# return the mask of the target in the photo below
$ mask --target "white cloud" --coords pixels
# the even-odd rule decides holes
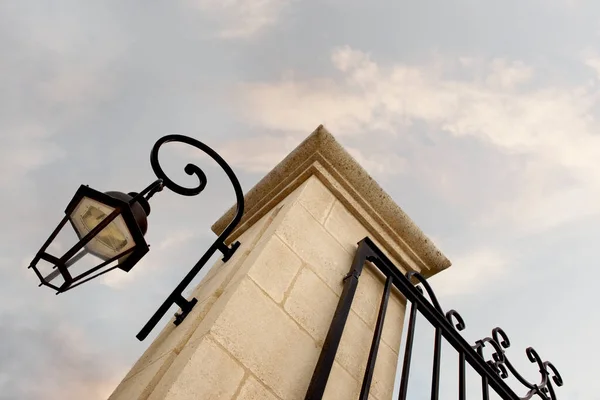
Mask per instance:
[[[391,152],[385,153],[366,153],[354,147],[346,147],[346,149],[351,156],[370,174],[380,176],[401,174],[406,172],[407,168],[407,160]]]
[[[82,108],[81,106],[92,101],[98,102],[108,98],[113,94],[114,86],[110,76],[98,66],[76,65],[71,65],[56,72],[54,76],[48,81],[40,84],[40,92],[43,97],[53,104],[63,104],[70,107]]]
[[[163,240],[156,246],[154,257],[151,258],[147,257],[141,260],[131,271],[127,272],[117,269],[107,273],[101,277],[101,283],[114,289],[121,289],[125,288],[134,281],[150,271],[156,270],[169,264],[164,256],[168,251],[172,251],[187,243],[196,236],[193,232],[184,229],[183,231],[167,234]]]
[[[262,135],[256,137],[246,138],[235,140],[231,140],[219,146],[218,150],[222,157],[233,167],[240,168],[250,172],[260,173],[264,173],[268,172],[287,156],[288,153],[296,147],[299,143],[300,138],[296,136],[285,135],[275,136]],[[312,127],[314,128],[318,127],[318,124]]]
[[[528,81],[533,75],[533,69],[518,61],[508,62],[503,59],[494,59],[490,65],[490,72],[485,82],[491,86],[495,86],[501,88],[512,88],[520,84]]]
[[[157,246],[158,250],[168,250],[181,245],[188,242],[195,237],[195,233],[189,230],[183,230],[169,235],[161,242]]]
[[[446,296],[467,295],[475,293],[481,293],[488,286],[508,273],[510,268],[510,263],[502,253],[490,248],[475,249],[467,254],[453,258],[453,264],[450,270],[438,274],[431,278],[431,284],[437,296]]]
[[[432,62],[418,67],[405,64],[379,65],[367,54],[346,46],[334,50],[330,59],[339,72],[337,78],[302,80],[287,77],[278,82],[245,84],[239,89],[243,116],[250,122],[265,128],[287,132],[309,132],[316,124],[324,122],[336,136],[369,134],[371,140],[374,131],[395,135],[399,132],[412,133],[411,128],[417,124],[424,124],[430,129],[458,139],[473,138],[493,147],[507,156],[523,156],[537,165],[535,172],[527,171],[514,174],[514,186],[519,189],[519,196],[512,198],[508,204],[495,205],[485,217],[485,221],[504,222],[508,220],[529,230],[542,219],[547,228],[571,219],[600,212],[600,202],[584,200],[598,198],[600,191],[600,170],[597,166],[600,159],[600,128],[595,115],[600,92],[590,85],[529,87],[535,70],[519,61],[495,59],[487,63],[476,58]],[[554,180],[556,169],[572,177],[574,188],[566,188]],[[458,79],[452,75],[457,65],[462,68],[460,76],[468,75],[471,79]],[[549,207],[539,208],[547,201],[562,212],[555,213]],[[577,207],[565,213],[573,200],[577,200]]]
[[[338,135],[356,134],[360,127],[371,123],[375,123],[370,105],[366,104],[366,99],[344,92],[344,88],[337,85],[332,80],[324,79],[307,82],[298,82],[291,80],[282,81],[275,84],[267,83],[257,83],[241,85],[238,99],[242,115],[250,122],[267,129],[279,130],[285,132],[293,132],[306,134],[322,123]]]
[[[265,174],[269,172],[291,152],[306,136],[307,132],[311,132],[320,124],[315,124],[305,132],[294,132],[290,134],[270,135],[262,135],[231,140],[216,145],[216,150],[227,162],[230,166],[237,170],[244,170],[252,173]],[[380,176],[389,175],[395,175],[406,172],[407,166],[406,160],[395,153],[383,151],[372,153],[367,153],[357,147],[346,146],[345,148],[353,158],[366,169],[369,173]],[[180,154],[190,158],[200,159],[204,162],[210,163],[214,162],[208,156],[194,148],[187,146],[176,146]]]
[[[282,14],[292,1],[288,0],[188,0],[189,4],[210,15],[213,19],[217,21],[221,28],[218,33],[219,37],[227,39],[252,37],[265,29],[274,25],[278,22]]]
[[[29,123],[25,123],[10,130],[11,134],[2,138],[3,144],[0,148],[0,183],[4,186],[11,184],[16,184],[26,175],[30,172],[59,159],[64,157],[65,153],[63,149],[52,140],[50,131],[36,124]]]

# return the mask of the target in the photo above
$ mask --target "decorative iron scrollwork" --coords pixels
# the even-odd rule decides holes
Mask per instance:
[[[493,365],[496,372],[504,379],[508,378],[509,372],[514,378],[529,390],[521,399],[526,400],[530,399],[537,395],[540,398],[544,400],[557,400],[552,383],[552,380],[558,386],[562,386],[563,382],[560,374],[553,364],[547,361],[543,361],[537,352],[533,347],[528,347],[526,350],[527,357],[531,363],[537,364],[541,375],[539,383],[535,384],[530,382],[519,373],[512,364],[506,355],[504,349],[510,348],[510,341],[507,335],[501,328],[498,327],[492,330],[492,338],[487,337],[476,343],[484,341],[491,344],[495,350],[493,356],[494,360]]]
[[[184,171],[189,175],[196,175],[199,181],[198,186],[193,188],[186,188],[176,183],[168,177],[160,165],[158,157],[159,151],[163,144],[171,142],[179,142],[187,144],[197,148],[203,151],[209,155],[223,167],[228,167],[224,160],[210,148],[201,142],[189,137],[181,135],[167,135],[158,140],[155,144],[152,150],[150,159],[152,168],[157,177],[163,180],[163,185],[176,193],[186,196],[194,196],[202,192],[206,186],[207,182],[206,176],[200,167],[190,163],[185,166]]]
[[[187,144],[200,150],[212,158],[224,170],[235,190],[237,205],[236,213],[233,219],[219,236],[217,240],[218,244],[218,250],[224,254],[224,262],[231,256],[239,244],[235,242],[230,249],[223,244],[225,240],[237,225],[243,216],[244,206],[244,198],[241,186],[234,172],[224,159],[215,151],[205,144],[193,138],[187,136],[175,134],[171,134],[163,137],[158,140],[153,147],[150,158],[151,166],[155,174],[162,182],[162,186],[167,188],[176,193],[186,196],[195,196],[201,193],[205,189],[207,182],[207,177],[201,168],[194,164],[189,163],[184,167],[184,171],[190,176],[195,175],[198,179],[198,185],[195,187],[185,187],[176,183],[167,176],[160,164],[158,156],[160,149],[164,144],[174,142]]]
[[[485,361],[488,366],[502,379],[506,379],[511,375],[521,384],[527,388],[527,393],[520,400],[530,400],[535,396],[543,400],[557,400],[553,384],[559,387],[563,385],[562,377],[556,368],[551,362],[543,361],[535,349],[531,347],[526,348],[526,355],[530,362],[537,365],[541,375],[539,383],[535,384],[524,378],[515,368],[506,355],[505,351],[511,344],[507,334],[499,326],[492,330],[491,336],[476,341],[472,347]],[[405,275],[409,280],[416,281],[425,289],[430,302],[436,310],[443,314],[445,314],[432,288],[423,276],[416,272],[409,272]],[[450,310],[444,315],[454,330],[461,331],[466,327],[464,320],[456,310]],[[488,360],[485,356],[484,349],[487,345],[493,350]]]
[[[446,318],[453,326],[457,331],[461,331],[465,329],[466,327],[464,320],[462,317],[456,310],[452,309],[453,310],[449,310],[446,314]]]
[[[144,340],[172,305],[177,304],[180,308],[180,312],[175,315],[174,325],[179,325],[186,317],[198,301],[194,298],[188,300],[183,297],[183,292],[214,253],[219,250],[223,255],[222,261],[227,261],[241,244],[237,241],[230,246],[225,245],[225,241],[241,220],[244,210],[244,198],[241,186],[234,172],[222,157],[207,145],[195,139],[182,135],[172,134],[160,138],[155,144],[152,150],[150,159],[152,168],[161,183],[159,190],[165,187],[176,193],[186,196],[196,196],[205,189],[207,182],[206,175],[199,166],[190,163],[185,166],[184,170],[189,176],[194,175],[199,179],[196,187],[185,187],[176,183],[168,177],[160,165],[158,156],[161,146],[167,143],[176,142],[187,144],[202,151],[216,161],[225,172],[234,188],[237,202],[236,212],[232,220],[214,242],[173,291],[137,335],[138,340]]]

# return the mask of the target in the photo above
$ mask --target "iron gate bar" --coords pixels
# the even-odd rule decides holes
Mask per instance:
[[[393,278],[389,277],[386,280],[379,311],[369,355],[361,389],[359,400],[368,400],[369,391],[371,384],[374,372],[384,322]]]
[[[427,320],[435,326],[442,328],[442,334],[449,343],[460,353],[464,353],[466,360],[480,375],[489,376],[489,384],[503,399],[510,400],[521,400],[511,389],[495,372],[485,361],[484,359],[477,354],[448,321],[443,314],[432,305],[414,286],[394,265],[380,249],[367,237],[359,243],[359,248],[363,246],[367,247],[371,254],[372,262],[378,267],[391,275],[396,285],[407,299],[418,306],[419,310]],[[426,281],[421,282],[426,289],[430,289]],[[434,295],[431,301],[438,303]]]
[[[432,301],[436,307],[429,302],[411,282],[408,278],[401,274],[391,261],[387,257],[367,236],[358,243],[358,247],[350,272],[345,279],[343,290],[308,389],[305,400],[317,400],[322,398],[337,351],[358,283],[358,279],[366,261],[372,261],[386,276],[391,277],[394,284],[401,292],[422,314],[430,323],[441,330],[443,337],[460,353],[464,354],[466,360],[477,373],[488,378],[488,383],[504,400],[520,400],[520,399],[485,360],[466,342],[444,315],[439,304],[427,282],[422,277],[415,275],[421,282],[430,295]]]
[[[399,400],[406,400],[407,395],[408,383],[412,353],[412,349],[414,341],[414,334],[416,325],[416,321],[417,313],[418,308],[416,304],[411,304],[411,310],[409,320],[405,351],[402,371],[400,391],[399,392]],[[420,291],[420,286],[416,288]]]
[[[460,353],[459,356],[459,400],[466,400],[466,380],[465,361],[465,357],[464,353]]]
[[[434,348],[433,370],[432,377],[432,383],[431,400],[438,400],[439,396],[439,382],[440,378],[441,358],[441,331],[438,326],[435,331]]]
[[[325,340],[304,400],[321,400],[332,368],[340,341],[356,290],[358,283],[358,279],[364,266],[364,262],[371,252],[368,246],[359,246],[352,264],[350,272],[344,279],[344,287]]]
[[[361,388],[360,399],[367,400],[373,376],[386,311],[392,284],[402,293],[411,306],[399,394],[399,400],[406,400],[414,339],[417,311],[422,314],[436,330],[434,345],[434,353],[431,398],[437,400],[439,393],[439,386],[442,336],[459,354],[459,400],[466,400],[466,362],[480,375],[483,399],[488,400],[490,387],[505,400],[527,400],[537,395],[543,400],[556,400],[552,380],[558,387],[563,385],[562,377],[552,363],[542,360],[536,351],[530,347],[526,349],[526,355],[530,362],[538,365],[541,378],[540,384],[533,384],[522,377],[509,361],[503,349],[510,347],[510,342],[505,332],[499,327],[492,330],[492,336],[476,341],[474,346],[469,345],[459,332],[465,329],[465,322],[457,311],[451,310],[445,314],[431,287],[425,278],[417,272],[408,272],[405,277],[379,248],[368,237],[360,241],[349,273],[343,280],[344,286],[306,394],[305,400],[319,400],[323,396],[358,285],[358,280],[367,261],[371,262],[386,276],[386,280],[368,359]],[[504,381],[508,376],[509,370],[517,380],[529,390],[524,397],[519,397]],[[483,350],[488,343],[492,349],[492,359],[486,361]],[[416,281],[422,286],[414,286],[412,280]],[[424,297],[423,287],[429,298]],[[404,262],[400,260],[404,268],[408,269]]]
[[[483,375],[481,376],[482,380],[482,399],[485,400],[489,400],[489,389],[487,376]],[[482,347],[477,347],[477,352],[483,360],[483,358],[484,357]]]

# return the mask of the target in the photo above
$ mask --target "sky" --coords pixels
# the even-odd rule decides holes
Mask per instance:
[[[596,369],[599,348],[593,344],[600,326],[597,283],[600,277],[596,252],[600,228],[600,2],[589,0],[425,0],[417,2],[398,0],[177,0],[167,2],[55,0],[6,0],[0,2],[0,334],[0,399],[106,399],[159,330],[141,344],[134,336],[214,238],[209,226],[234,202],[234,195],[220,170],[195,153],[176,145],[163,149],[164,170],[184,185],[195,183],[182,170],[190,160],[203,166],[209,181],[205,193],[187,199],[166,191],[153,198],[147,239],[152,250],[129,275],[118,271],[59,296],[41,287],[27,265],[61,217],[65,206],[82,183],[101,190],[139,191],[154,179],[148,159],[153,143],[164,134],[177,133],[193,136],[216,149],[233,167],[246,191],[319,125],[323,123],[451,260],[454,266],[430,280],[444,308],[458,309],[468,325],[463,336],[472,341],[491,334],[493,327],[501,326],[512,340],[509,357],[530,380],[537,381],[537,368],[526,360],[525,347],[532,346],[559,369],[566,385],[557,391],[561,399],[600,399]],[[415,367],[415,379],[427,380],[428,366]]]

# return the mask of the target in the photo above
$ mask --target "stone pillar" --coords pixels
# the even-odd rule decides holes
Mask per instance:
[[[228,240],[240,240],[241,246],[227,263],[218,262],[193,292],[199,303],[179,327],[169,323],[134,366],[109,399],[126,400],[138,399],[303,400],[340,295],[344,276],[348,273],[359,240],[369,235],[403,271],[414,270],[430,276],[449,266],[449,262],[389,197],[323,127],[319,128],[246,194],[246,212],[242,221]],[[369,351],[384,281],[375,268],[365,266],[328,383],[324,399],[357,399]],[[378,400],[391,400],[404,320],[405,300],[396,291],[390,298],[370,398]],[[232,209],[212,227],[219,234],[232,216]]]

